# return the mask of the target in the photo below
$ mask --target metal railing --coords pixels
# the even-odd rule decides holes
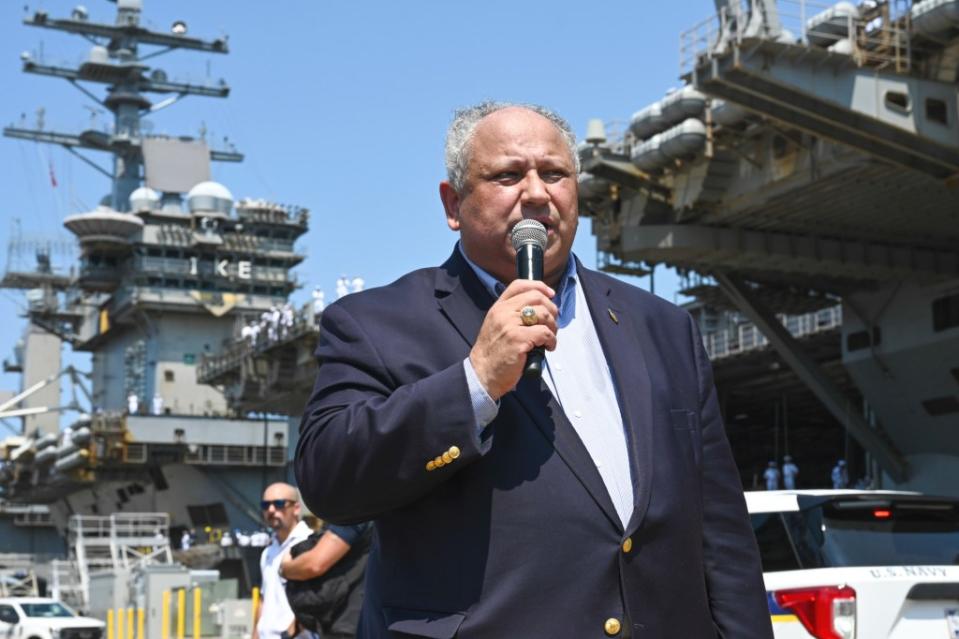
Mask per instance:
[[[821,23],[810,29],[810,20],[835,6],[833,3],[805,0],[776,0],[774,20],[782,26],[776,41],[824,49],[841,42],[848,42],[836,53],[847,54],[857,65],[892,69],[899,73],[909,73],[912,53],[908,5],[905,9],[902,0],[884,1],[873,7],[861,7],[860,16],[837,16],[826,24]],[[764,30],[757,26],[763,0],[739,0],[739,7],[727,7],[710,17],[695,24],[680,34],[679,53],[680,77],[688,74],[704,61],[728,51],[728,45],[737,46],[747,37],[764,38]]]
[[[142,565],[159,563],[164,564],[172,564],[172,554],[169,537],[169,513],[116,513],[110,516],[111,540],[116,564],[127,569]]]
[[[288,450],[285,446],[253,446],[219,445],[208,444],[197,446],[195,451],[190,451],[186,456],[184,462],[194,464],[228,466],[284,466],[287,460]]]
[[[711,360],[720,359],[763,348],[768,345],[768,340],[756,326],[748,321],[731,328],[703,334],[703,340],[705,348]],[[799,338],[836,329],[842,326],[842,315],[841,306],[837,305],[813,312],[800,315],[778,315],[779,320],[794,337]]]
[[[165,513],[116,513],[109,516],[73,515],[68,522],[68,541],[70,549],[70,566],[59,566],[60,577],[55,570],[56,587],[79,590],[78,598],[82,603],[81,608],[86,609],[89,605],[90,575],[97,572],[125,569],[147,564],[172,564],[172,554],[169,538],[169,515]]]
[[[276,203],[263,200],[256,200],[247,198],[239,201],[236,206],[237,216],[241,219],[255,222],[289,224],[305,227],[308,223],[309,217],[309,211],[304,207]]]
[[[319,316],[313,314],[311,305],[306,305],[295,311],[292,326],[278,325],[275,329],[275,338],[271,338],[271,334],[262,321],[258,334],[254,339],[237,337],[219,353],[202,355],[197,368],[197,380],[201,383],[210,383],[224,373],[233,369],[239,369],[240,364],[245,357],[265,352],[278,345],[294,341],[305,335],[319,332]]]
[[[710,16],[680,33],[679,54],[680,77],[690,74],[702,60],[711,58],[718,43],[725,23],[724,11]]]
[[[56,599],[76,609],[82,609],[85,605],[85,591],[75,562],[68,560],[54,560],[51,564],[51,596]]]
[[[294,240],[284,240],[274,239],[258,238],[256,242],[256,249],[262,251],[286,253],[294,253]]]

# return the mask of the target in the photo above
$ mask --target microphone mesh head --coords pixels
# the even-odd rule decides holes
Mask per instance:
[[[545,251],[547,243],[547,231],[545,226],[538,221],[531,219],[524,219],[519,222],[513,227],[510,237],[514,250],[519,251],[522,246],[526,244],[534,244],[539,246],[541,250]]]

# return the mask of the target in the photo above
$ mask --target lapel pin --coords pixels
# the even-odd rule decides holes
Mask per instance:
[[[619,323],[618,317],[617,316],[612,309],[608,309],[608,313],[611,319],[615,324]]]

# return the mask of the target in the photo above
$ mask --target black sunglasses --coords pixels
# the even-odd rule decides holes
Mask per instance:
[[[268,510],[271,505],[277,510],[282,510],[293,502],[292,500],[282,499],[276,499],[272,500],[263,500],[260,502],[261,508],[264,511]]]

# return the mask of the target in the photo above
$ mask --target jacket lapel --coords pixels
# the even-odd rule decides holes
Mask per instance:
[[[492,305],[494,300],[460,253],[458,248],[454,248],[453,254],[436,272],[434,293],[441,311],[471,347],[474,343],[487,312]]]
[[[608,283],[596,273],[588,270],[577,263],[580,282],[615,385],[626,434],[634,495],[634,509],[625,533],[632,534],[641,523],[649,503],[652,475],[652,418],[653,414],[651,382],[644,355],[652,347],[645,334],[626,310],[625,300],[619,300]]]
[[[579,276],[593,321],[615,380],[630,449],[630,459],[634,488],[634,512],[627,529],[634,529],[641,517],[636,515],[648,505],[651,455],[649,426],[651,416],[649,379],[634,332],[625,313],[620,311],[611,297],[609,288],[600,278],[577,263]],[[522,379],[515,390],[504,396],[503,402],[516,402],[529,417],[588,492],[612,524],[622,532],[623,527],[603,481],[582,441],[545,384],[539,379]],[[438,269],[435,281],[435,292],[439,308],[469,345],[473,345],[486,314],[494,300],[458,251],[454,248],[453,255]],[[613,312],[619,323],[613,321],[608,310]],[[625,387],[625,380],[629,380],[631,386]]]

